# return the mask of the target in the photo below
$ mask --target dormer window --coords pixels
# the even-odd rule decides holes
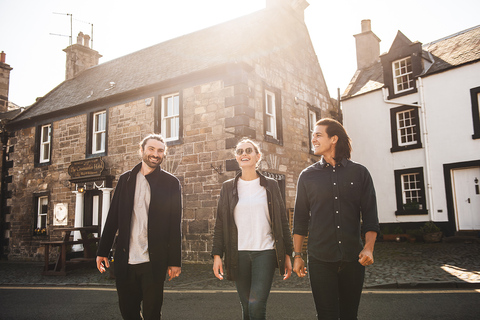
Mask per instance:
[[[410,90],[414,88],[414,82],[412,68],[412,64],[411,57],[406,57],[408,58],[397,60],[392,63],[393,73],[393,78],[395,94],[401,93]]]

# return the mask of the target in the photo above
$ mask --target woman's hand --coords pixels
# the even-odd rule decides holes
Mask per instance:
[[[223,265],[221,257],[218,255],[214,255],[213,271],[215,275],[218,279],[222,280],[224,279],[223,274]]]
[[[283,280],[285,280],[289,278],[291,276],[292,272],[292,268],[291,257],[288,255],[286,255],[285,260],[285,272]]]

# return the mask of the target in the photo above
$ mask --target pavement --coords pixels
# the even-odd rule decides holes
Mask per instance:
[[[418,288],[480,288],[480,239],[474,239],[451,242],[432,243],[386,242],[376,242],[374,255],[375,263],[366,268],[364,287],[369,288],[411,289]],[[115,282],[108,273],[100,274],[94,266],[85,266],[71,270],[66,276],[46,276],[42,275],[43,262],[9,261],[0,261],[0,286],[114,286]],[[211,263],[203,264],[185,262],[182,267],[182,273],[180,277],[166,282],[165,290],[235,290],[234,282],[225,280],[221,281],[214,277]],[[284,281],[277,271],[271,290],[309,290],[309,284],[308,277],[300,278],[293,274],[291,278]]]

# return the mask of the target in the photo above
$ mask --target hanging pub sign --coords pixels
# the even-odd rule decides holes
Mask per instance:
[[[72,179],[85,178],[92,177],[96,177],[100,176],[105,168],[105,164],[102,159],[98,158],[91,158],[93,159],[88,159],[76,161],[73,161],[68,168],[68,172]]]

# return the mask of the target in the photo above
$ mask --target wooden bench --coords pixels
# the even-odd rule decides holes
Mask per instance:
[[[99,242],[99,238],[88,236],[97,230],[93,227],[79,227],[75,228],[66,228],[56,229],[63,232],[62,240],[50,241],[44,241],[40,244],[45,246],[45,263],[42,275],[61,275],[65,276],[67,273],[67,263],[69,262],[73,263],[78,262],[88,262],[95,261],[95,253],[90,244]],[[67,260],[67,246],[74,245],[77,244],[83,244],[84,254],[83,258]],[[59,254],[54,264],[50,264],[49,259],[50,247],[55,247],[60,246]],[[70,235],[72,231],[80,231],[81,235],[81,238],[77,240],[70,240]]]

